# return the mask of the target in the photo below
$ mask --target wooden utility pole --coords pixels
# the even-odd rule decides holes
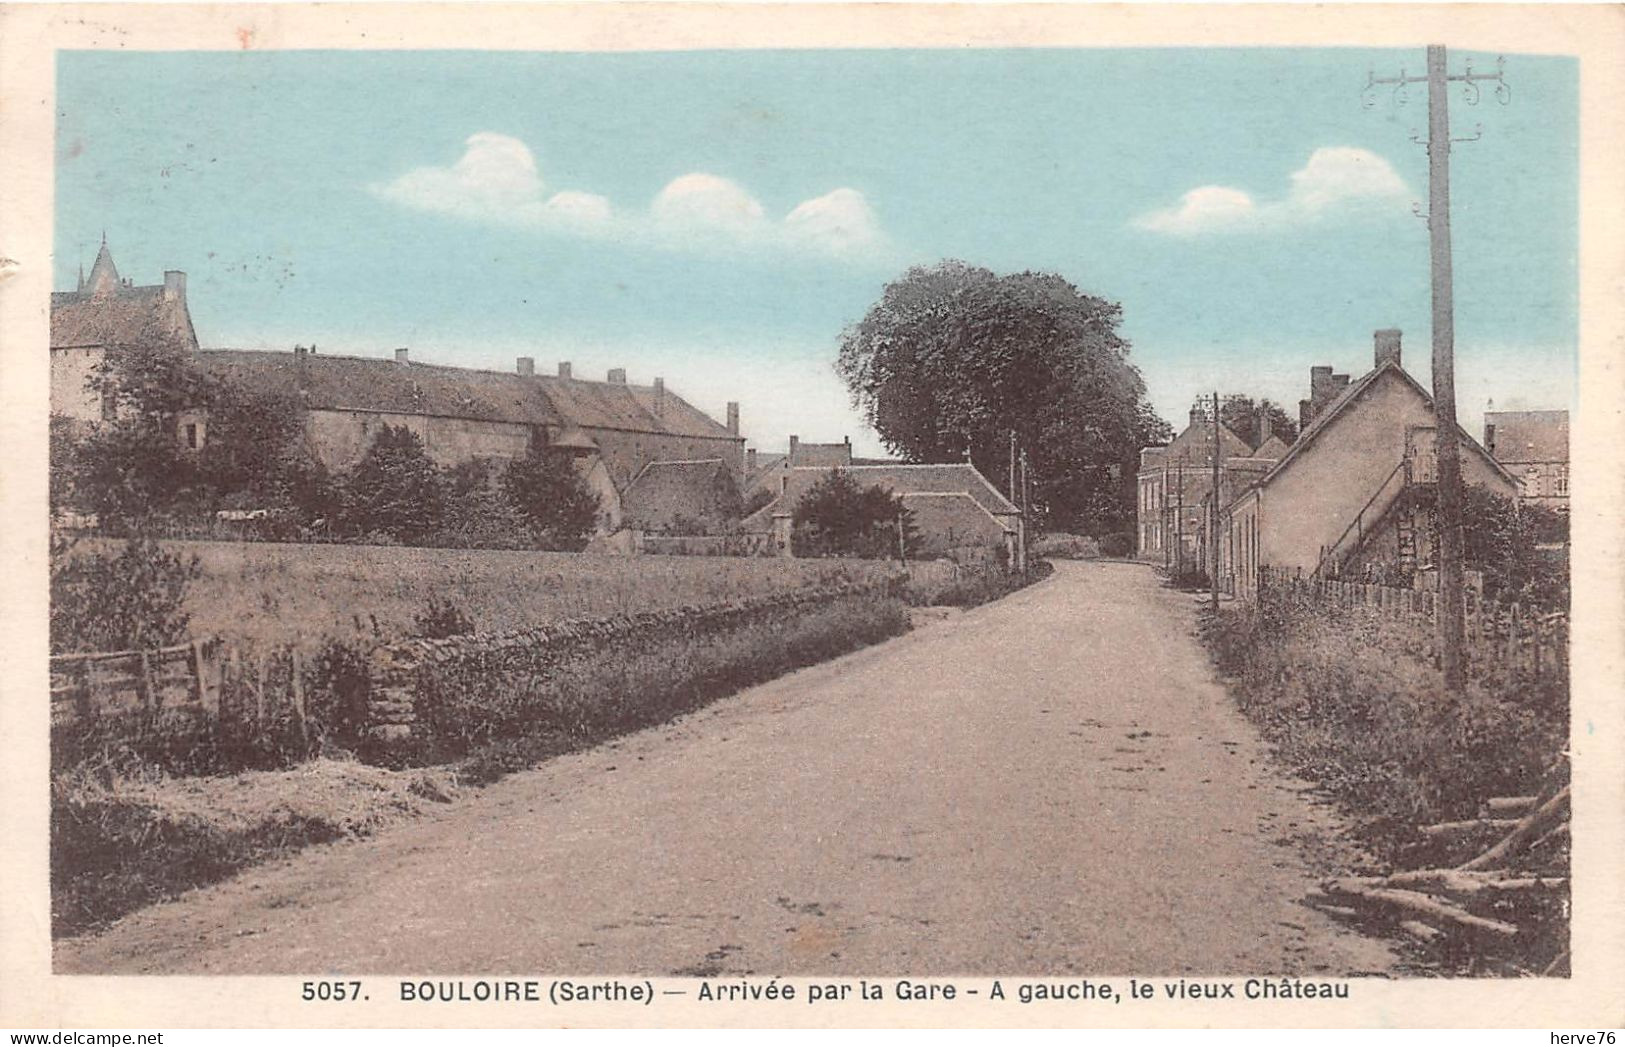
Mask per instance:
[[[1499,62],[1495,74],[1474,73],[1469,62],[1462,74],[1449,74],[1445,45],[1428,45],[1426,76],[1368,77],[1367,91],[1380,84],[1391,84],[1402,93],[1406,84],[1426,81],[1428,92],[1429,207],[1427,217],[1430,239],[1432,311],[1432,379],[1435,420],[1437,509],[1439,524],[1439,579],[1438,624],[1442,668],[1447,689],[1459,693],[1465,682],[1465,632],[1463,500],[1454,382],[1452,248],[1450,232],[1449,163],[1451,144],[1447,95],[1451,81],[1465,84],[1470,105],[1477,103],[1480,81],[1495,81],[1497,97],[1504,105],[1511,97]]]
[[[1028,540],[1031,524],[1031,503],[1027,453],[1024,447],[1020,453],[1019,463],[1021,486],[1021,499],[1019,503],[1022,513],[1020,560],[1023,572],[1028,568]]]
[[[1437,498],[1440,521],[1439,575],[1441,592],[1440,619],[1442,665],[1446,687],[1458,692],[1464,684],[1464,642],[1465,638],[1462,491],[1455,404],[1452,261],[1449,217],[1449,159],[1450,149],[1446,49],[1441,44],[1427,47],[1429,114],[1429,224],[1432,282],[1432,384],[1436,420]]]
[[[1217,614],[1219,601],[1218,591],[1219,559],[1218,544],[1221,446],[1220,433],[1219,397],[1216,389],[1213,394],[1212,434],[1213,438],[1209,525],[1209,543],[1208,568],[1212,611]]]

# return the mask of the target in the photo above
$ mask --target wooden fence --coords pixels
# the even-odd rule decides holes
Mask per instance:
[[[1466,647],[1470,662],[1493,663],[1540,677],[1568,675],[1569,615],[1493,601],[1471,591],[1464,594]],[[1405,625],[1416,648],[1436,658],[1438,598],[1436,591],[1302,576],[1282,569],[1262,568],[1259,583],[1261,599],[1284,599],[1311,608],[1338,608]]]
[[[309,739],[306,702],[308,668],[301,652],[288,648],[249,653],[225,646],[219,639],[201,639],[188,644],[147,650],[67,654],[50,657],[52,728],[73,727],[95,721],[116,721],[138,714],[189,715],[223,727],[228,724],[253,730],[276,729],[300,740]]]

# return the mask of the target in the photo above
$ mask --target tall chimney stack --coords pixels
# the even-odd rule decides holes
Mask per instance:
[[[613,368],[608,371],[607,378],[607,382],[618,384],[626,384],[627,378],[626,370],[623,368]]]
[[[657,417],[663,415],[665,407],[665,389],[663,377],[656,376],[653,380],[653,396],[654,412]]]
[[[746,451],[746,469],[749,474],[753,474],[757,471],[758,465],[758,453],[756,448],[748,448]]]
[[[405,347],[401,347],[394,350],[394,356],[396,364],[405,365],[409,364],[409,349]]]
[[[572,377],[572,366],[570,361],[561,361],[558,365],[558,377],[567,379]]]
[[[186,274],[181,271],[164,271],[164,297],[168,300],[184,301],[186,292]]]
[[[736,401],[729,401],[726,406],[726,428],[731,435],[738,436],[740,431],[740,404]]]
[[[799,442],[799,435],[789,435],[789,449],[786,461],[789,466],[793,467],[797,464],[796,461]]]
[[[1264,443],[1268,442],[1273,435],[1273,427],[1267,404],[1260,403],[1257,412],[1257,423],[1259,446],[1262,447]]]
[[[535,373],[535,365],[534,358],[530,357],[517,357],[517,373],[522,376],[533,376]]]
[[[1401,365],[1401,329],[1379,329],[1374,332],[1374,367],[1380,367],[1385,363],[1391,361],[1397,366]]]

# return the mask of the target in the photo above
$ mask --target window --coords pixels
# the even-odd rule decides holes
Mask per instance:
[[[1568,497],[1568,465],[1560,464],[1554,468],[1555,492],[1558,496]]]
[[[194,423],[190,423],[185,426],[186,440],[188,448],[195,450],[198,446],[198,440],[197,425]]]

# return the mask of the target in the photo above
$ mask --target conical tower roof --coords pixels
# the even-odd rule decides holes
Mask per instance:
[[[116,292],[120,285],[120,279],[104,236],[97,256],[90,272],[86,288],[92,295]]]

